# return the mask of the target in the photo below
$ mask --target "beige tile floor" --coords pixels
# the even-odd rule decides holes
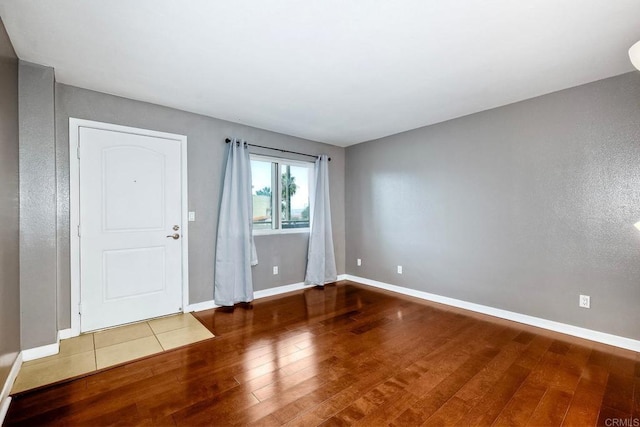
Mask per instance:
[[[26,362],[22,366],[11,392],[13,394],[105,368],[210,338],[215,336],[191,314],[187,313],[147,321],[82,335],[61,341],[59,354]]]

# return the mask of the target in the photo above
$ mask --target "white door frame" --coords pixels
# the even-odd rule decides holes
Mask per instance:
[[[71,292],[70,296],[71,310],[71,336],[78,336],[80,332],[80,239],[79,235],[80,213],[80,188],[79,153],[78,149],[80,128],[84,127],[105,130],[176,140],[180,142],[181,150],[181,186],[182,192],[181,211],[182,269],[182,312],[186,310],[189,301],[188,246],[188,215],[187,170],[187,136],[155,131],[81,119],[69,118],[69,156],[70,190],[70,266]]]

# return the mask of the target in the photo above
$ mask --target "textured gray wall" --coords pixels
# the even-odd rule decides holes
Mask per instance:
[[[68,118],[73,117],[186,135],[188,139],[189,197],[189,210],[196,211],[196,221],[189,225],[189,256],[190,304],[206,301],[213,299],[213,271],[216,228],[226,149],[225,137],[243,138],[253,143],[313,154],[327,153],[331,156],[330,171],[334,240],[338,270],[344,274],[345,243],[344,196],[344,169],[345,150],[342,148],[266,131],[191,113],[60,84],[56,84],[56,134],[57,146],[58,236],[59,326],[62,330],[70,325],[69,294],[69,209]],[[260,264],[254,269],[254,289],[259,290],[304,281],[308,236],[296,234],[274,236],[256,236],[256,243]],[[278,276],[272,276],[271,262],[279,262],[280,272]],[[261,154],[279,155],[278,153],[261,151]]]
[[[19,252],[19,192],[18,147],[18,61],[3,24],[0,19],[0,187],[0,381],[0,389],[5,382],[20,349]]]
[[[640,73],[634,72],[348,148],[346,177],[347,247],[347,270],[349,274],[640,340],[640,232],[632,226],[640,219]],[[578,294],[591,295],[591,309],[578,308]],[[396,274],[396,265],[404,265],[404,275]],[[363,258],[363,266],[356,267],[356,258]]]
[[[56,255],[56,181],[54,114],[54,72],[52,68],[19,61],[20,171],[20,296],[22,336],[22,349],[28,349],[56,342],[57,337],[56,288],[57,264]]]

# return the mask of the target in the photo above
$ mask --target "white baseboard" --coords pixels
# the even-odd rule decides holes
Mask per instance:
[[[285,293],[304,289],[309,287],[313,287],[313,285],[305,285],[304,282],[300,282],[292,284],[280,286],[263,290],[258,291],[254,291],[254,299],[258,299],[268,297]]]
[[[304,282],[300,282],[292,284],[257,291],[254,291],[254,299],[258,299],[304,289],[309,287],[313,287],[313,285],[305,285]],[[186,307],[185,312],[196,312],[220,307],[212,300],[203,302],[191,304]],[[348,275],[342,274],[343,275],[338,275],[337,280],[346,280]]]
[[[195,312],[207,310],[219,307],[217,304],[215,304],[214,300],[209,300],[211,301],[206,301],[198,303],[190,304],[186,307],[184,311],[185,313],[190,312]]]
[[[24,362],[33,360],[53,355],[58,354],[59,350],[59,345],[61,340],[71,338],[79,335],[79,333],[74,332],[74,330],[70,328],[67,329],[59,330],[57,335],[57,339],[56,343],[30,349],[22,350],[22,359]]]
[[[58,331],[58,344],[60,340],[67,339],[77,336],[79,336],[79,332],[77,333],[70,328]]]
[[[7,378],[2,388],[2,392],[0,395],[0,425],[3,425],[11,401],[11,397],[9,395],[20,370],[23,361],[22,358],[22,353],[18,353]]]
[[[592,330],[532,316],[451,298],[425,292],[351,275],[345,275],[345,280],[349,280],[366,285],[387,290],[394,292],[419,298],[484,314],[533,326],[605,344],[640,352],[640,341],[607,333]]]
[[[33,360],[53,355],[58,354],[59,350],[59,342],[56,343],[39,347],[28,349],[22,351],[22,359],[24,362]]]
[[[254,298],[257,299],[272,296],[303,289],[313,287],[316,285],[308,285],[303,282],[298,282],[298,283],[271,288],[254,292]],[[336,281],[347,280],[347,274],[341,274],[343,275],[338,275]]]

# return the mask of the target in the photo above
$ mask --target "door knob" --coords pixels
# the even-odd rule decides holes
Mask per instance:
[[[176,233],[172,235],[168,235],[165,237],[170,238],[174,238],[172,239],[176,240],[180,238],[180,235],[177,233]]]

